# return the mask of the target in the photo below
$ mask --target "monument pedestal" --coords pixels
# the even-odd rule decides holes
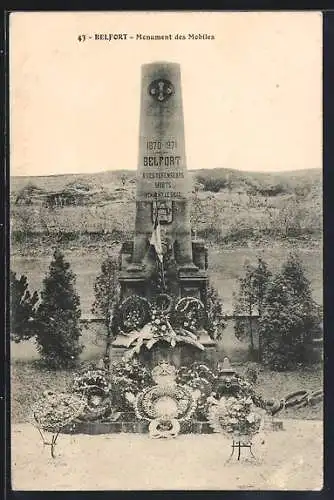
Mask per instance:
[[[173,348],[166,342],[161,342],[155,345],[149,350],[143,347],[138,357],[139,361],[143,363],[151,369],[161,361],[166,361],[178,368],[182,366],[189,366],[196,361],[198,361],[206,364],[212,368],[216,368],[218,361],[218,353],[216,343],[207,336],[202,336],[199,340],[206,349],[202,351],[197,348],[187,344],[178,344]],[[111,355],[113,361],[119,360],[123,358],[128,350],[129,349],[123,345],[126,340],[123,336],[118,336],[112,344],[112,350]]]

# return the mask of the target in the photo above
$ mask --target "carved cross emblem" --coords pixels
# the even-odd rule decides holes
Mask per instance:
[[[171,82],[167,80],[163,79],[157,79],[159,80],[154,80],[149,86],[148,90],[149,94],[159,102],[162,102],[166,100],[174,94],[174,88]]]

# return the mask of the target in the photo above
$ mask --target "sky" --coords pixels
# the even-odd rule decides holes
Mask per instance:
[[[10,17],[10,175],[47,175],[96,172],[117,169],[136,169],[138,160],[141,64],[157,61],[178,62],[181,66],[181,74],[185,129],[185,143],[188,169],[223,167],[248,171],[270,172],[322,167],[322,14],[317,12],[235,12],[231,13],[85,12],[14,12]],[[95,33],[127,34],[127,40],[94,40]],[[137,35],[171,34],[172,40],[136,40]],[[215,39],[197,40],[187,39],[189,33],[214,35]],[[82,34],[93,37],[80,42],[77,37]],[[186,40],[174,39],[176,34],[185,34]]]

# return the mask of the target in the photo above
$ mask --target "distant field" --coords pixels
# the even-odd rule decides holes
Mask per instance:
[[[257,248],[243,248],[224,249],[216,246],[209,248],[209,271],[212,282],[218,289],[223,300],[226,313],[231,313],[233,305],[233,292],[238,289],[237,279],[241,274],[245,259],[255,262],[258,255],[267,261],[273,272],[278,270],[291,249],[283,244],[273,243],[272,246],[261,249]],[[77,289],[80,295],[82,314],[90,314],[92,303],[94,299],[94,285],[95,279],[100,270],[100,266],[107,254],[107,247],[101,246],[83,253],[83,249],[69,250],[64,252],[74,272],[77,276]],[[27,274],[31,290],[41,290],[42,282],[52,257],[52,252],[50,248],[50,256],[41,255],[32,256],[12,254],[11,269],[19,274]],[[312,248],[302,248],[298,249],[305,267],[307,275],[311,282],[315,301],[322,305],[322,249],[320,245]],[[119,250],[115,247],[114,251]]]

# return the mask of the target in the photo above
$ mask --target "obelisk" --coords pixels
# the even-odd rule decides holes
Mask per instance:
[[[137,174],[136,209],[135,233],[132,260],[133,266],[142,265],[144,258],[147,253],[154,220],[154,213],[159,212],[159,206],[169,207],[171,216],[169,221],[165,221],[165,229],[170,241],[174,246],[176,263],[182,267],[194,268],[192,250],[189,201],[191,190],[186,161],[180,65],[163,61],[142,65],[139,152]]]
[[[192,242],[191,233],[190,212],[191,183],[188,175],[185,148],[184,120],[182,101],[181,76],[179,64],[166,62],[156,62],[142,65],[141,82],[141,97],[139,147],[136,190],[136,214],[134,240],[123,242],[120,254],[120,272],[119,277],[121,301],[133,295],[139,296],[151,301],[157,292],[152,284],[152,278],[157,268],[157,260],[150,247],[151,238],[155,222],[158,218],[162,231],[162,242],[168,250],[167,265],[171,271],[167,293],[181,298],[188,296],[200,299],[205,306],[208,275],[207,270],[207,253],[203,242]],[[120,332],[112,343],[114,356],[122,355],[129,339]],[[207,332],[203,331],[200,338],[202,345],[209,347],[216,344],[209,338]],[[164,257],[161,264],[166,272]],[[148,352],[153,356],[154,348]],[[183,351],[188,354],[189,346]],[[195,359],[190,352],[190,359]]]

